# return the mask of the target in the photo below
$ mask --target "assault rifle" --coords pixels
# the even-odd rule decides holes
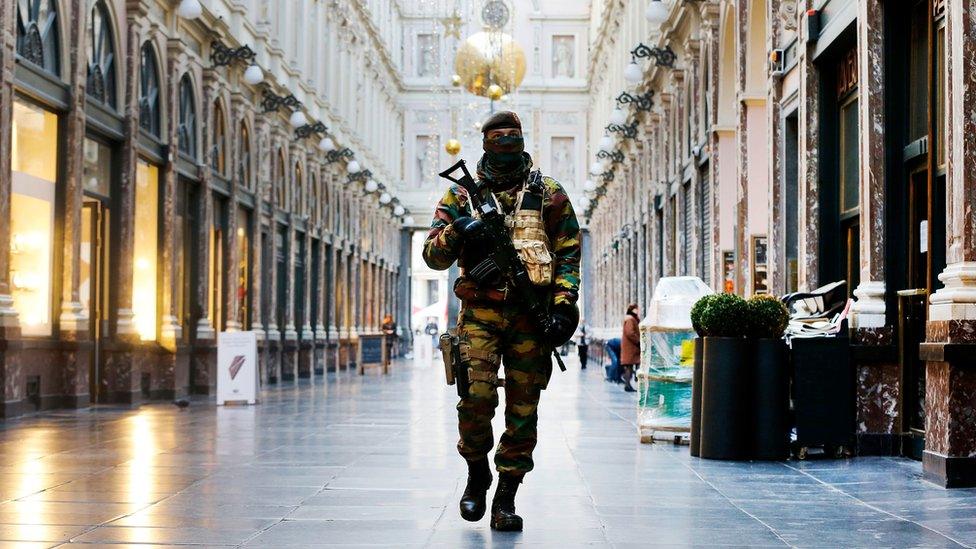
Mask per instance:
[[[458,185],[467,192],[472,210],[477,211],[485,227],[486,236],[484,245],[487,246],[487,261],[491,261],[507,282],[524,311],[534,320],[540,334],[546,338],[552,329],[552,323],[548,311],[548,300],[541,300],[513,243],[508,229],[505,223],[505,216],[493,201],[482,200],[478,186],[467,169],[464,160],[460,160],[455,164],[438,175]],[[552,352],[561,371],[566,371],[565,365],[555,348]],[[463,174],[459,177],[451,176],[458,170]],[[536,180],[535,184],[542,184]]]

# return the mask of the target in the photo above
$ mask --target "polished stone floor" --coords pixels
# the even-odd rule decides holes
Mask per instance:
[[[454,396],[442,383],[439,367],[397,364],[386,378],[372,371],[363,378],[346,372],[265,390],[260,406],[217,408],[206,400],[196,401],[184,412],[171,405],[56,413],[0,423],[0,543],[0,547],[136,547],[182,545],[285,548],[373,544],[382,547],[589,546],[956,547],[976,545],[976,490],[945,491],[921,481],[919,463],[887,458],[779,463],[725,463],[690,459],[686,448],[667,444],[641,445],[635,432],[635,398],[601,381],[597,368],[580,372],[572,362],[568,373],[555,372],[551,388],[543,396],[536,470],[528,476],[516,502],[527,523],[524,533],[492,533],[486,522],[468,524],[457,516],[456,501],[463,488],[464,468],[455,451]]]

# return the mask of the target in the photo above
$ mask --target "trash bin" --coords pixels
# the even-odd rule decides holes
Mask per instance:
[[[648,314],[640,324],[641,342],[641,365],[638,374],[638,426],[641,442],[651,442],[656,438],[660,440],[685,440],[690,432],[692,404],[692,378],[696,335],[691,325],[690,310],[699,297],[713,293],[709,287],[697,277],[666,277],[658,282],[648,309]]]

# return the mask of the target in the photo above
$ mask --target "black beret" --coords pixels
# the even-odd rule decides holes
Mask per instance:
[[[482,127],[482,132],[486,134],[490,130],[506,128],[513,128],[522,130],[521,121],[516,113],[509,111],[500,111],[490,116],[484,123]]]

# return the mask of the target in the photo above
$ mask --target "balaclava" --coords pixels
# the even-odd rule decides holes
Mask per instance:
[[[524,179],[532,165],[531,157],[524,152],[524,139],[520,136],[500,136],[489,139],[487,135],[490,130],[509,128],[522,129],[521,121],[516,113],[509,111],[501,111],[488,118],[482,126],[484,155],[479,165],[479,176],[501,187],[519,182]]]

